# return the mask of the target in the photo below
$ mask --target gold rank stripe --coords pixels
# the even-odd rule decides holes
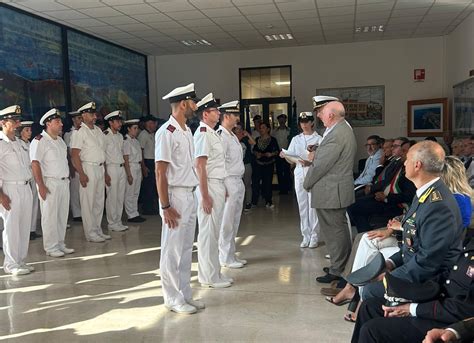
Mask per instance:
[[[434,189],[435,188],[431,187],[422,195],[421,196],[419,200],[419,203],[423,203],[425,202],[427,198],[431,193]]]

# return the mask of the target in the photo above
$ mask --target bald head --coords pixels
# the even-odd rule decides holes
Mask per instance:
[[[441,145],[435,142],[431,141],[422,141],[417,143],[410,148],[410,151],[413,155],[413,161],[417,161],[421,162],[422,166],[422,170],[427,173],[435,175],[439,175],[443,171],[445,156],[445,152]]]
[[[346,117],[345,116],[345,111],[344,107],[342,103],[338,101],[332,101],[334,102],[330,102],[324,107],[327,107],[329,111],[338,116],[342,118]]]
[[[344,107],[342,103],[338,101],[332,101],[323,106],[318,110],[317,115],[321,120],[326,128],[331,127],[336,124],[340,121],[344,119],[345,115],[345,111]]]

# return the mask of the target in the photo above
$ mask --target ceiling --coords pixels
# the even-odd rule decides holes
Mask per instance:
[[[474,9],[474,0],[0,0],[10,5],[143,53],[149,55],[161,55],[295,46],[352,42],[374,40],[449,35]],[[268,42],[263,35],[291,33],[295,39]],[[374,26],[385,25],[384,32],[355,33],[355,27]],[[211,46],[186,46],[180,41],[204,39],[210,42]]]

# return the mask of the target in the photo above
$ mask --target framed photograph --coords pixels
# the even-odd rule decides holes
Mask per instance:
[[[457,136],[465,136],[474,134],[474,77],[470,78],[458,84],[453,87],[454,98],[453,99],[453,109],[454,125],[453,134]]]
[[[438,136],[443,136],[443,132],[447,130],[448,126],[448,102],[447,98],[439,98],[437,99],[429,99],[408,101],[407,110],[407,135],[413,137]]]
[[[344,88],[334,88],[316,89],[316,95],[323,95],[338,97],[342,102],[346,110],[346,120],[354,127],[384,126],[385,94],[385,85],[379,85],[377,86],[346,87]]]

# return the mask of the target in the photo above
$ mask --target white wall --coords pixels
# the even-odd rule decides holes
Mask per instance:
[[[474,12],[468,17],[446,38],[446,51],[447,95],[452,98],[452,86],[465,80],[469,77],[469,71],[474,69]]]
[[[344,44],[225,52],[187,55],[155,56],[155,74],[149,76],[156,79],[156,93],[149,93],[152,98],[157,98],[159,116],[165,118],[169,113],[169,104],[160,97],[177,87],[194,81],[198,95],[203,96],[211,91],[224,102],[239,98],[239,68],[278,65],[292,65],[293,95],[297,97],[298,111],[311,110],[311,99],[317,88],[385,85],[385,125],[381,127],[359,128],[355,129],[359,147],[358,158],[365,156],[363,145],[367,136],[371,134],[378,134],[384,137],[394,137],[406,134],[406,118],[407,100],[433,98],[445,96],[445,69],[443,52],[445,43],[443,36],[430,38],[365,42]],[[413,68],[426,68],[426,81],[422,83],[413,82]]]

